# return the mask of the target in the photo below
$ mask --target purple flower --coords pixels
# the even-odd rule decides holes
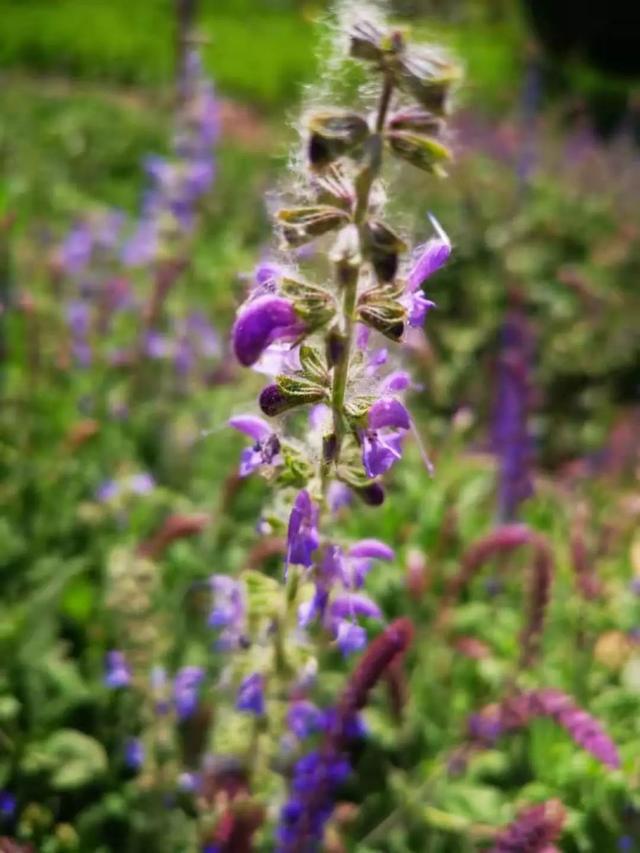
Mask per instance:
[[[368,414],[367,429],[361,434],[362,442],[362,457],[363,465],[368,476],[373,478],[386,472],[401,456],[403,436],[405,431],[410,429],[411,424],[408,412],[402,403],[394,397],[384,397],[374,403]]]
[[[174,702],[177,714],[179,719],[183,720],[189,717],[195,712],[198,702],[199,687],[204,677],[204,672],[201,667],[193,666],[185,666],[180,669],[176,675],[174,681]]]
[[[410,326],[419,327],[423,325],[426,314],[435,304],[424,295],[420,288],[425,281],[445,264],[451,254],[451,244],[446,234],[434,217],[430,215],[431,222],[438,235],[416,250],[412,266],[407,276],[407,284],[405,294],[401,300],[408,312],[407,320]]]
[[[378,400],[370,407],[368,414],[368,428],[376,430],[387,427],[398,428],[406,430],[410,429],[410,421],[408,413],[404,406],[400,401],[393,397],[386,397]]]
[[[6,790],[0,790],[0,820],[10,820],[14,815],[16,810],[17,802],[16,797],[10,792]]]
[[[566,814],[565,809],[559,801],[551,800],[520,811],[515,820],[502,831],[491,849],[490,853],[546,853],[555,849],[552,845],[556,841],[562,830]]]
[[[333,811],[333,799],[337,788],[345,782],[351,771],[350,765],[342,755],[334,750],[317,750],[299,759],[294,768],[289,800],[282,808],[277,833],[277,853],[295,853],[302,850],[311,851],[317,850],[321,842],[325,826]]]
[[[164,359],[169,355],[171,347],[170,340],[164,335],[154,330],[151,330],[146,333],[144,340],[144,351],[147,356],[152,359]]]
[[[434,216],[429,215],[431,223],[438,236],[430,239],[416,250],[411,268],[407,276],[407,286],[410,292],[415,292],[420,286],[446,263],[451,253],[451,244],[448,237]]]
[[[350,556],[361,558],[363,557],[376,559],[393,560],[395,556],[394,550],[380,540],[374,539],[364,539],[355,543],[350,547],[348,552]]]
[[[95,496],[98,501],[102,503],[106,503],[116,498],[120,492],[120,486],[113,480],[106,480],[97,488]]]
[[[243,679],[239,688],[236,700],[236,709],[240,711],[245,711],[260,716],[264,715],[265,711],[264,692],[264,679],[262,675],[258,673],[253,673]]]
[[[531,472],[531,465],[533,454],[533,442],[529,432],[528,421],[532,395],[530,373],[533,351],[532,335],[522,311],[516,305],[507,315],[502,332],[501,351],[498,368],[498,385],[495,405],[492,444],[499,461],[499,517],[502,522],[513,520],[521,503],[533,493]]]
[[[366,646],[367,636],[365,629],[356,623],[356,618],[367,618],[380,619],[382,615],[378,606],[366,596],[358,593],[345,593],[335,597],[328,606],[325,618],[325,623],[332,632],[341,651],[346,655],[360,650]]]
[[[256,441],[254,445],[244,450],[241,457],[240,472],[241,477],[247,476],[263,465],[274,465],[279,463],[280,443],[278,438],[266,421],[257,416],[247,415],[233,417],[228,421],[229,425]]]
[[[82,340],[88,335],[90,328],[90,306],[86,301],[80,300],[75,300],[68,303],[66,310],[66,317],[67,323],[74,338]]]
[[[324,725],[324,715],[322,711],[315,706],[312,702],[305,700],[299,700],[291,703],[287,713],[287,725],[296,737],[303,739],[314,733],[320,731]]]
[[[59,256],[61,265],[66,273],[72,275],[76,275],[82,272],[89,263],[93,249],[93,237],[91,229],[87,223],[79,223],[70,231],[60,248]]]
[[[127,485],[131,492],[140,495],[145,495],[150,493],[155,487],[155,482],[152,476],[144,471],[128,477]]]
[[[147,220],[142,220],[132,235],[122,248],[121,253],[121,259],[124,265],[128,267],[138,267],[150,263],[155,257],[159,250],[159,245],[160,241],[157,226],[155,222]]]
[[[299,564],[310,568],[313,563],[312,555],[319,545],[318,523],[319,511],[306,490],[301,490],[295,500],[289,519],[287,538],[287,563]]]
[[[131,681],[131,673],[124,655],[121,651],[114,650],[107,652],[106,661],[106,666],[104,680],[105,685],[110,688],[121,688],[129,685]]]
[[[233,347],[238,361],[245,366],[250,366],[257,360],[269,344],[277,340],[295,339],[303,329],[297,317],[292,303],[282,297],[271,295],[264,295],[252,300],[240,309],[232,331]]]
[[[213,575],[210,579],[210,583],[213,593],[213,606],[208,619],[209,626],[220,631],[218,638],[217,647],[222,650],[229,651],[240,646],[244,635],[246,611],[243,586],[228,575]]]
[[[124,759],[126,766],[132,770],[139,770],[142,766],[144,762],[145,754],[143,743],[139,738],[130,738],[125,742]]]
[[[343,507],[350,505],[353,498],[351,490],[345,485],[338,481],[332,481],[327,490],[327,503],[332,513],[337,513]]]
[[[338,620],[336,623],[336,641],[342,653],[346,656],[365,648],[367,641],[367,634],[365,629],[361,625],[344,620]]]

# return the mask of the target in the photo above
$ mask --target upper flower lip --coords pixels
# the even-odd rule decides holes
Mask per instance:
[[[271,434],[272,430],[268,423],[261,417],[252,415],[240,415],[230,418],[228,422],[230,426],[248,436],[256,441],[262,441],[268,438]]]
[[[245,366],[250,366],[258,359],[266,347],[275,340],[287,337],[294,337],[300,332],[300,324],[292,303],[288,299],[275,295],[267,294],[253,299],[240,310],[232,331],[233,348],[238,361]]]
[[[383,397],[375,402],[368,411],[368,428],[375,430],[387,427],[398,428],[408,430],[410,427],[410,419],[406,408],[400,401],[393,397]]]

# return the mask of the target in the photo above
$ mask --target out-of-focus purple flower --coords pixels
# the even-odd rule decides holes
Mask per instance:
[[[87,336],[90,330],[90,317],[91,309],[89,303],[83,300],[74,300],[67,305],[66,312],[66,317],[67,323],[72,334],[76,338],[82,339]]]
[[[437,233],[437,237],[431,239],[417,249],[414,255],[412,266],[407,276],[406,291],[401,301],[407,310],[407,319],[410,326],[419,327],[423,325],[426,314],[436,304],[425,297],[421,289],[422,284],[445,264],[451,254],[451,245],[448,237],[435,218],[430,215],[431,222]]]
[[[17,805],[17,799],[10,791],[4,790],[0,790],[0,820],[9,820],[14,816]]]
[[[350,505],[353,499],[352,491],[345,485],[338,481],[332,481],[327,490],[327,503],[332,513],[337,513],[343,507]]]
[[[318,548],[319,542],[318,526],[319,511],[306,490],[302,490],[298,494],[294,503],[289,519],[287,538],[287,564],[299,564],[310,568],[313,563],[312,553]]]
[[[262,292],[273,292],[275,287],[282,277],[284,273],[284,269],[278,262],[267,260],[258,264],[254,271],[254,278],[257,287]]]
[[[385,543],[379,540],[370,538],[358,541],[350,547],[348,552],[351,557],[391,560],[395,558],[395,554],[392,548]]]
[[[241,307],[232,331],[232,336],[234,351],[239,362],[247,367],[254,364],[269,344],[277,340],[295,339],[304,328],[300,322],[290,301],[282,297],[274,295],[262,295]]]
[[[432,225],[438,236],[430,239],[416,250],[411,268],[407,276],[407,288],[414,293],[421,285],[444,265],[451,255],[451,244],[448,237],[434,216],[430,214],[429,217]]]
[[[318,849],[322,839],[325,826],[333,811],[333,799],[337,788],[346,781],[351,771],[350,765],[344,757],[337,752],[330,750],[317,750],[299,759],[294,768],[289,800],[282,808],[277,833],[277,853],[296,853],[296,851],[314,851]]]
[[[130,491],[139,495],[145,495],[150,493],[155,487],[155,479],[148,473],[144,472],[140,472],[129,477],[127,481],[127,485]]]
[[[116,650],[112,650],[107,653],[105,671],[104,682],[107,687],[116,689],[128,686],[131,682],[131,673],[124,654],[120,651]]]
[[[514,821],[502,830],[490,852],[491,853],[547,853],[555,849],[552,845],[560,835],[565,819],[566,813],[564,808],[558,800],[552,800],[521,810]]]
[[[228,651],[240,647],[244,635],[246,610],[243,587],[239,582],[226,575],[219,574],[211,576],[210,583],[213,593],[213,606],[210,612],[208,622],[209,626],[220,631],[216,646],[221,650]]]
[[[492,445],[500,463],[498,512],[501,523],[515,519],[520,503],[530,496],[533,491],[531,468],[533,453],[533,442],[529,432],[528,423],[532,394],[530,371],[533,354],[532,333],[520,308],[516,304],[508,313],[503,326],[497,393],[495,402]]]
[[[280,443],[277,436],[265,420],[257,416],[247,415],[233,417],[228,421],[229,425],[253,439],[255,443],[250,447],[245,449],[242,454],[239,473],[241,477],[247,476],[263,465],[275,465],[280,463]]]
[[[300,739],[304,739],[310,735],[319,732],[324,726],[324,714],[318,707],[308,700],[299,700],[291,703],[287,713],[287,724],[292,733]]]
[[[136,771],[140,769],[144,763],[145,755],[144,745],[139,738],[129,738],[125,743],[124,756],[124,760],[127,767]]]
[[[62,244],[59,251],[59,260],[64,271],[70,275],[77,275],[82,272],[90,262],[93,249],[93,236],[90,226],[86,223],[82,222],[73,227]]]
[[[145,334],[144,345],[144,351],[147,356],[152,359],[160,359],[167,358],[171,351],[171,344],[168,338],[160,332],[154,330],[150,330]]]
[[[411,377],[409,373],[403,370],[396,370],[391,373],[382,380],[380,387],[381,392],[386,395],[390,393],[398,393],[406,390],[410,388],[412,383]]]
[[[177,781],[178,788],[185,793],[192,793],[199,789],[200,782],[200,778],[198,774],[191,772],[184,772],[179,775]]]
[[[123,264],[128,267],[137,267],[146,265],[153,261],[158,253],[160,241],[157,224],[153,221],[142,220],[131,236],[124,244],[121,251],[121,259]]]
[[[361,433],[362,443],[362,457],[363,465],[368,476],[373,478],[386,472],[401,457],[403,436],[406,431],[410,429],[411,423],[407,410],[401,402],[393,397],[383,397],[375,402],[369,411],[368,416],[367,429]]]
[[[115,499],[120,494],[120,486],[113,480],[107,480],[100,484],[96,492],[95,498],[102,503],[106,503]]]
[[[201,667],[193,666],[186,666],[181,668],[175,676],[173,693],[176,712],[179,718],[183,720],[191,716],[196,709],[198,703],[199,689],[204,677],[204,672]]]
[[[237,710],[249,712],[258,716],[262,716],[265,712],[264,689],[264,679],[262,675],[258,673],[253,673],[243,679],[240,685],[237,696],[235,706]]]
[[[382,615],[378,606],[366,596],[358,593],[344,593],[333,598],[328,607],[325,619],[325,624],[334,635],[337,643],[343,654],[348,655],[365,647],[367,639],[366,630],[356,622],[356,618],[365,618],[380,619]]]

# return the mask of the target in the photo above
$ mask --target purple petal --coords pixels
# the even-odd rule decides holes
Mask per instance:
[[[348,554],[352,557],[363,558],[361,557],[389,560],[393,560],[395,556],[394,550],[385,543],[373,538],[370,538],[359,541],[349,548]]]
[[[366,630],[361,626],[341,619],[337,626],[336,637],[337,643],[344,655],[348,655],[354,652],[359,651],[366,646],[367,636]]]
[[[245,366],[250,366],[257,360],[268,345],[277,339],[294,336],[301,329],[292,303],[281,297],[270,295],[264,295],[253,300],[241,309],[233,328],[232,334],[234,351],[239,362]]]
[[[365,617],[368,618],[380,619],[382,615],[381,611],[377,604],[368,597],[359,593],[348,593],[335,597],[330,605],[330,618],[335,619]]]
[[[408,372],[401,370],[397,370],[388,375],[382,382],[381,389],[384,392],[400,392],[408,389],[411,385],[411,378]]]
[[[240,415],[229,419],[228,424],[233,428],[248,436],[256,441],[262,441],[267,439],[271,435],[272,430],[268,423],[263,419],[257,416],[249,415]]]
[[[445,264],[451,253],[451,244],[446,234],[434,217],[430,216],[431,222],[438,235],[417,249],[412,267],[407,277],[407,287],[409,291],[415,291],[427,279]]]
[[[410,421],[408,413],[405,407],[400,401],[393,397],[385,397],[375,402],[370,409],[368,413],[368,424],[369,428],[375,430],[390,427],[408,430],[410,427]]]

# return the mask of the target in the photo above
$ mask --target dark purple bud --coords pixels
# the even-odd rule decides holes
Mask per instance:
[[[356,490],[356,493],[364,503],[370,506],[381,506],[384,502],[385,494],[382,485],[378,483],[372,483],[364,487]]]
[[[291,401],[275,383],[265,387],[262,391],[259,398],[259,404],[262,411],[268,416],[273,417],[281,414],[291,408]]]

